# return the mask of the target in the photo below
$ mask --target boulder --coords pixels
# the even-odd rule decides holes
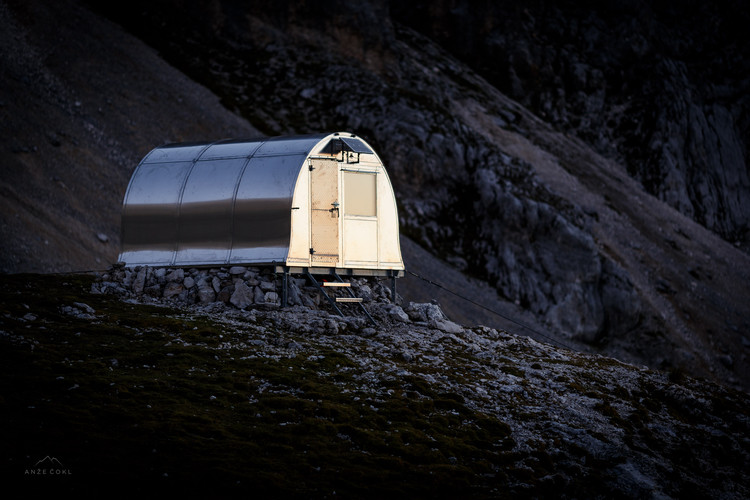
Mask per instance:
[[[410,302],[405,310],[409,317],[410,318],[415,321],[427,322],[434,321],[434,322],[447,320],[447,318],[437,304],[427,303],[416,303]]]
[[[182,283],[174,281],[170,281],[165,285],[163,293],[163,297],[166,299],[172,298],[181,294],[185,288]]]
[[[297,284],[294,280],[290,280],[288,284],[288,295],[287,299],[288,301],[288,305],[294,306],[297,305],[302,305],[302,301],[299,288]]]
[[[383,308],[391,319],[401,322],[408,323],[410,322],[410,318],[404,311],[401,307],[394,304],[387,304],[383,306]]]
[[[429,321],[430,327],[436,328],[446,333],[456,334],[464,332],[464,328],[456,323],[446,319],[446,320]]]
[[[154,271],[154,278],[158,284],[163,285],[165,284],[166,269],[164,268],[159,268]]]
[[[227,285],[221,289],[216,298],[217,300],[225,303],[229,303],[232,296],[234,292],[234,285]]]
[[[231,296],[230,301],[234,306],[240,309],[245,309],[249,305],[250,305],[254,302],[254,298],[253,289],[247,286],[244,282],[240,282],[237,286],[236,284],[233,294]]]
[[[357,296],[362,298],[364,302],[370,302],[374,299],[374,294],[371,288],[366,284],[362,284],[356,288],[355,292]]]
[[[147,272],[149,268],[144,266],[142,267],[136,272],[136,276],[133,282],[132,288],[133,292],[139,295],[144,292],[145,285]]]
[[[202,303],[209,303],[214,301],[216,297],[215,291],[211,284],[210,285],[206,278],[202,278],[197,281],[198,295],[198,300]]]
[[[185,278],[185,274],[183,268],[179,268],[171,271],[167,274],[165,279],[168,283],[175,282],[183,282]]]

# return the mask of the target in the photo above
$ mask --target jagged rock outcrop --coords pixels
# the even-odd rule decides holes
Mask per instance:
[[[709,3],[691,1],[676,6],[669,1],[648,2],[632,0],[614,5],[548,2],[529,3],[514,0],[481,4],[467,1],[449,2],[390,2],[394,18],[430,37],[489,80],[492,84],[560,129],[577,135],[602,153],[623,162],[648,191],[731,242],[739,242],[747,251],[750,216],[750,187],[749,160],[750,62],[746,55],[750,49],[745,32],[750,18],[750,11],[744,3],[730,0]]]

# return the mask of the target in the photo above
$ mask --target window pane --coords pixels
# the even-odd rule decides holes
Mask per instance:
[[[345,215],[376,216],[376,174],[372,173],[344,172],[345,204]]]

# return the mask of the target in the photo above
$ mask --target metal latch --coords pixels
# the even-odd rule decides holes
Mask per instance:
[[[339,203],[336,201],[334,201],[331,205],[334,207],[330,209],[329,212],[333,213],[335,210],[338,217],[339,213]]]

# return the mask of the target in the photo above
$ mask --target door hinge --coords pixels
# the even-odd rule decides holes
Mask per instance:
[[[310,248],[309,251],[310,255],[313,255],[315,252],[313,248]]]

